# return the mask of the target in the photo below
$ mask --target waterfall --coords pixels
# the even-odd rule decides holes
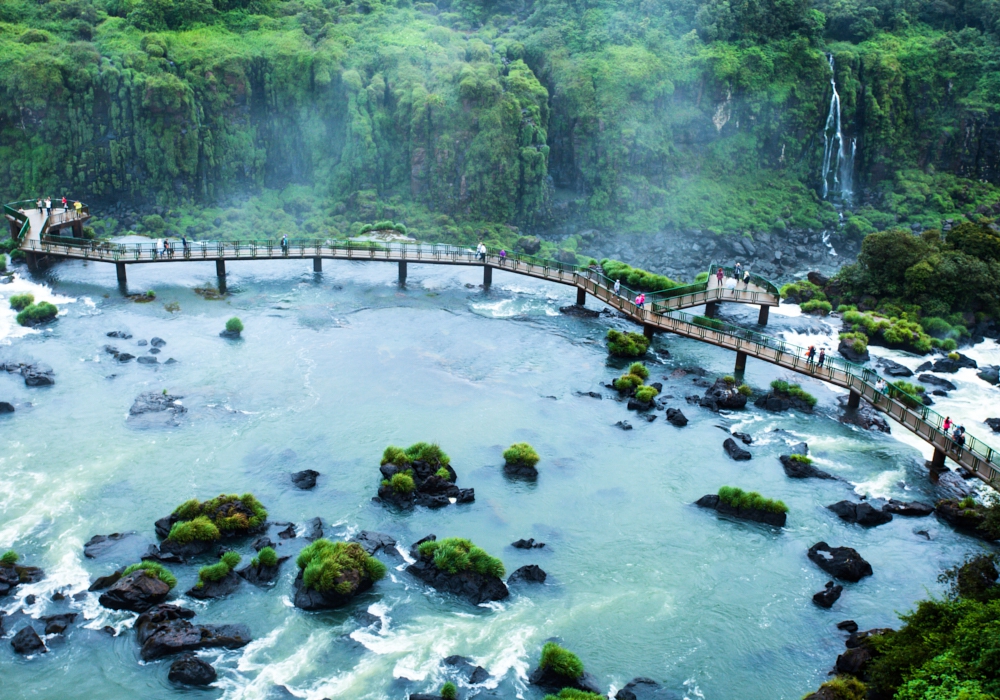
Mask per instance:
[[[850,201],[853,194],[853,170],[856,148],[856,139],[852,138],[848,150],[842,133],[841,114],[841,103],[835,80],[834,59],[832,54],[828,54],[828,61],[831,73],[830,81],[832,95],[828,114],[823,131],[824,149],[822,168],[822,196],[825,200],[830,192],[840,195],[843,200]]]

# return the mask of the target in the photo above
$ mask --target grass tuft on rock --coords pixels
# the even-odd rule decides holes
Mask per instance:
[[[788,456],[791,461],[807,465],[811,465],[813,462],[812,458],[808,456],[803,454],[796,453]]]
[[[505,573],[504,565],[500,559],[493,557],[467,539],[461,538],[447,538],[442,540],[434,540],[422,543],[418,549],[421,556],[432,557],[435,565],[438,569],[454,574],[462,571],[471,570],[485,576],[503,577]]]
[[[172,526],[167,539],[183,545],[195,541],[212,541],[220,539],[221,535],[218,527],[205,516],[199,516],[189,521],[178,521]]]
[[[737,487],[724,486],[719,489],[718,494],[720,501],[734,508],[741,508],[761,510],[774,513],[788,513],[788,508],[782,501],[766,498],[754,491],[747,492]]]
[[[18,313],[16,319],[19,325],[24,326],[29,326],[44,323],[53,319],[58,315],[58,308],[54,305],[48,302],[43,301],[36,304],[29,305]]]
[[[7,566],[13,566],[19,560],[19,556],[14,550],[9,550],[0,557],[0,563]]]
[[[377,582],[386,575],[387,568],[382,562],[370,555],[357,543],[333,542],[321,537],[301,551],[297,559],[297,565],[302,571],[304,585],[321,593],[333,591],[342,595],[350,594],[354,587],[354,582],[349,578],[342,575],[347,571],[356,570]]]
[[[455,684],[449,681],[442,686],[440,690],[440,697],[444,700],[457,700],[457,688]]]
[[[606,700],[606,696],[601,695],[586,691],[573,688],[563,688],[557,695],[549,694],[545,696],[544,700]]]
[[[635,394],[636,399],[642,402],[647,403],[651,402],[658,394],[659,392],[655,387],[649,386],[642,386],[636,389]]]
[[[548,642],[543,647],[539,667],[570,679],[580,679],[584,673],[584,666],[580,659],[573,653],[553,642]]]
[[[804,390],[797,384],[792,384],[784,380],[775,380],[770,383],[771,388],[775,393],[782,394],[798,399],[808,404],[811,408],[815,406],[817,402],[816,398]]]
[[[642,362],[633,362],[628,369],[628,373],[636,376],[640,378],[644,381],[649,378],[649,370]]]
[[[649,341],[643,334],[627,332],[623,333],[613,329],[609,329],[607,336],[607,345],[608,351],[612,356],[628,358],[640,357],[646,353],[649,347]]]
[[[618,378],[613,381],[613,385],[620,393],[630,394],[638,387],[643,386],[643,379],[635,374],[627,373]]]
[[[421,461],[436,467],[442,467],[450,464],[450,457],[435,443],[418,442],[405,449],[395,446],[388,446],[383,453],[381,464],[383,465],[391,463],[399,467],[409,466],[414,461]]]
[[[447,480],[451,480],[451,475],[447,468],[441,466],[435,473],[435,475],[442,479]]]
[[[240,496],[233,494],[223,494],[203,502],[192,499],[181,504],[173,513],[181,520],[172,527],[169,538],[183,544],[194,539],[205,540],[218,539],[220,535],[238,535],[247,533],[263,525],[267,518],[268,512],[253,494],[247,493]],[[214,535],[208,525],[213,526],[216,531]]]
[[[505,461],[508,466],[523,466],[534,467],[538,462],[541,459],[535,450],[529,443],[513,443],[503,454]]]
[[[143,561],[129,566],[123,571],[123,577],[140,570],[147,572],[147,574],[159,580],[164,583],[171,589],[175,587],[177,583],[176,577],[164,566],[158,562],[148,561]]]
[[[30,293],[23,293],[21,294],[16,294],[11,296],[9,300],[10,307],[16,311],[20,311],[28,307],[34,303],[34,296]]]
[[[412,473],[408,472],[399,472],[393,475],[389,483],[395,493],[406,495],[412,493],[416,488]]]
[[[277,566],[278,562],[278,556],[275,550],[271,547],[263,547],[252,562],[254,566],[261,565],[269,567]]]
[[[238,317],[231,317],[226,323],[225,327],[227,332],[234,333],[240,333],[245,329],[241,321]]]

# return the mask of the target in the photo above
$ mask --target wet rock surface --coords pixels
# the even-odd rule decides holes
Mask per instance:
[[[931,515],[934,511],[934,507],[926,503],[915,501],[907,502],[890,499],[882,508],[883,511],[895,515],[910,517],[923,517]]]
[[[752,457],[751,453],[740,446],[732,438],[728,438],[723,442],[723,447],[728,456],[734,460],[739,461],[743,461],[750,460]]]
[[[217,671],[208,663],[191,654],[186,654],[172,662],[168,675],[168,680],[181,685],[198,686],[206,686],[217,680]]]
[[[508,577],[507,584],[512,585],[520,583],[544,583],[547,577],[546,572],[536,565],[531,565],[521,566]]]
[[[99,598],[100,604],[110,609],[143,612],[163,602],[166,598],[170,591],[169,586],[144,570],[137,570],[121,578],[103,593]]]
[[[813,595],[812,599],[815,604],[824,608],[830,608],[840,597],[843,590],[842,586],[831,581],[828,581],[824,590]]]
[[[512,547],[520,549],[526,549],[543,548],[545,547],[545,543],[535,541],[534,538],[520,539],[510,544]]]
[[[596,679],[592,674],[585,672],[578,678],[573,678],[559,674],[552,670],[543,668],[539,666],[529,676],[529,683],[540,687],[546,691],[557,693],[564,688],[572,688],[602,695]]]
[[[892,520],[892,514],[875,508],[870,503],[864,502],[858,503],[844,500],[826,507],[837,514],[839,518],[847,522],[854,523],[867,527],[882,525]]]
[[[390,481],[395,474],[411,470],[415,488],[412,492],[406,493],[396,491],[390,484],[382,483],[379,487],[377,497],[373,500],[401,507],[423,506],[434,509],[451,505],[451,499],[455,499],[456,504],[471,503],[476,499],[473,488],[461,489],[455,484],[458,475],[449,464],[442,467],[450,474],[448,479],[437,474],[439,467],[419,460],[413,460],[407,467],[401,467],[391,463],[380,466],[383,481]]]
[[[238,588],[243,578],[234,571],[230,571],[226,576],[217,581],[200,581],[200,587],[196,585],[186,592],[186,595],[196,599],[207,600],[225,597],[235,592]]]
[[[632,680],[616,693],[615,700],[683,700],[684,696],[663,687],[654,680],[642,677],[638,677]]]
[[[363,530],[350,540],[359,544],[370,555],[374,555],[379,552],[383,552],[389,554],[398,554],[396,549],[397,541],[389,535],[373,531]]]
[[[890,433],[890,426],[884,417],[869,404],[863,401],[857,409],[847,408],[848,396],[842,396],[837,399],[844,411],[839,418],[840,422],[856,426],[863,429],[886,433]]]
[[[702,407],[715,411],[724,410],[736,410],[743,409],[748,401],[747,397],[739,392],[736,384],[731,384],[720,378],[710,387],[706,391],[699,403]]]
[[[6,565],[0,564],[0,598],[7,595],[15,590],[19,586],[23,584],[35,583],[43,580],[45,575],[43,570],[37,567],[18,565]]]
[[[708,494],[696,501],[696,506],[715,510],[719,513],[740,519],[764,523],[778,527],[782,527],[786,524],[787,513],[780,513],[752,508],[735,508],[721,500],[719,496],[714,494]]]
[[[195,611],[170,604],[159,604],[140,615],[135,624],[136,639],[140,647],[140,654],[143,660],[150,661],[183,652],[191,652],[207,648],[220,648],[235,649],[243,647],[253,640],[246,625],[234,624],[210,625],[195,625],[188,621],[195,616]]]
[[[824,542],[818,542],[808,550],[808,557],[822,569],[836,578],[851,582],[856,582],[867,576],[873,575],[872,566],[855,550],[848,547],[831,547]]]
[[[176,423],[179,416],[186,413],[187,409],[181,402],[183,397],[169,394],[153,392],[144,392],[135,399],[129,411],[129,420],[143,416],[150,417],[156,416],[169,423]],[[139,358],[140,362],[146,358]]]
[[[509,590],[502,580],[494,576],[487,576],[471,570],[460,571],[454,574],[438,569],[431,558],[420,555],[418,547],[422,542],[436,539],[432,534],[414,544],[409,554],[417,561],[406,567],[406,572],[441,592],[453,594],[466,600],[475,605],[488,602],[506,599],[509,595]]]
[[[40,638],[34,628],[29,625],[21,629],[11,640],[11,645],[16,653],[22,655],[30,655],[47,652],[45,645]]]
[[[687,425],[689,421],[680,409],[672,408],[666,408],[666,420],[676,427],[683,427]]]
[[[130,553],[144,547],[141,539],[136,532],[130,531],[123,533],[113,533],[109,535],[95,535],[84,544],[84,556],[91,559],[102,558],[120,553]]]
[[[310,490],[316,486],[317,479],[321,473],[311,469],[307,469],[302,471],[291,474],[291,481],[296,488],[303,490]]]
[[[12,374],[17,373],[23,377],[26,386],[36,387],[53,385],[55,383],[54,376],[54,370],[49,366],[42,363],[34,363],[15,361],[7,361],[5,362],[0,362],[0,371],[5,371]]]

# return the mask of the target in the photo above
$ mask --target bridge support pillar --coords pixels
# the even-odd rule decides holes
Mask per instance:
[[[858,409],[860,406],[861,394],[853,390],[850,390],[848,404],[847,402],[847,407],[851,409]]]
[[[945,471],[945,459],[946,455],[944,451],[937,447],[934,448],[932,459],[929,464],[932,479],[936,479],[937,475],[941,472]]]
[[[26,262],[29,270],[33,272],[38,270],[38,264],[36,254],[33,252],[26,252]]]
[[[737,350],[736,355],[735,369],[735,373],[741,374],[745,371],[747,358],[749,356],[745,352]]]
[[[492,267],[488,265],[484,265],[483,289],[487,289],[490,288],[492,281]]]
[[[406,282],[407,278],[407,263],[404,259],[398,262],[398,282],[400,286],[404,286]]]
[[[315,257],[313,260],[313,272],[322,272],[322,257]]]
[[[643,329],[643,333],[645,338],[652,340],[654,333],[656,329],[653,325],[644,324]]]
[[[760,308],[758,319],[758,324],[763,326],[767,325],[769,314],[769,306],[763,305]]]
[[[581,288],[577,288],[576,299],[576,305],[580,306],[584,306],[586,301],[586,291]]]
[[[709,318],[714,318],[717,312],[718,306],[718,302],[708,302],[705,306],[705,316]]]
[[[115,263],[117,276],[117,280],[119,285],[123,287],[127,285],[126,263],[117,262],[119,263]]]

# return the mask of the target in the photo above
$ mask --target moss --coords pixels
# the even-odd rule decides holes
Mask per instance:
[[[265,547],[260,550],[257,557],[259,564],[269,567],[277,566],[278,562],[278,556],[275,550],[270,547]]]
[[[450,464],[450,457],[435,443],[418,442],[405,449],[406,454],[409,459],[413,461],[422,461],[433,467],[438,466],[445,466]]]
[[[547,694],[543,700],[606,700],[606,696],[601,695],[573,688],[564,688],[557,694]]]
[[[512,466],[523,466],[534,467],[540,459],[539,455],[531,445],[527,443],[515,443],[504,451],[503,456],[507,465]]]
[[[389,484],[395,493],[403,495],[410,495],[415,489],[415,483],[411,474],[406,472],[398,472],[389,479]]]
[[[26,293],[11,295],[9,302],[11,308],[17,311],[21,311],[34,303],[34,294]]]
[[[171,589],[175,587],[177,583],[175,576],[164,566],[158,562],[146,561],[132,564],[124,569],[123,576],[126,576],[136,571],[141,570],[164,583]]]
[[[227,332],[234,333],[240,333],[245,329],[241,321],[238,317],[231,317],[226,323],[225,327]]]
[[[809,456],[801,454],[796,453],[790,455],[789,458],[792,461],[803,464],[807,465],[811,465],[814,461]]]
[[[451,480],[451,475],[447,468],[441,466],[435,473],[436,476],[442,479],[447,480]]]
[[[569,679],[580,679],[584,673],[584,666],[580,659],[573,653],[553,642],[548,642],[543,647],[539,664],[541,668],[552,672]]]
[[[14,550],[9,550],[0,557],[0,563],[7,566],[13,566],[19,560],[19,556]]]
[[[442,540],[434,540],[422,543],[418,549],[421,556],[426,557],[432,557],[435,565],[438,569],[454,574],[462,571],[471,570],[485,576],[503,577],[505,571],[502,561],[490,555],[467,539],[459,538],[447,538]]]
[[[199,568],[199,583],[214,582],[220,581],[230,573],[231,567],[224,561],[220,561],[214,564]]]
[[[58,308],[54,305],[48,302],[43,301],[38,303],[29,305],[18,313],[16,319],[18,323],[23,326],[29,326],[44,323],[53,319],[58,315]]]
[[[457,700],[458,695],[457,692],[457,688],[455,684],[451,682],[447,682],[440,688],[440,697],[444,700]]]
[[[607,345],[609,353],[613,356],[628,358],[640,357],[646,353],[649,347],[649,341],[643,334],[627,332],[623,333],[609,328],[607,335]]]
[[[788,513],[788,508],[782,501],[766,498],[757,492],[746,492],[737,487],[724,486],[719,489],[718,494],[720,501],[734,508],[743,508],[761,510],[776,513]]]
[[[649,370],[642,362],[633,362],[628,369],[628,373],[638,377],[644,381],[649,378]]]
[[[867,687],[863,683],[852,676],[844,675],[823,683],[819,688],[827,690],[823,696],[832,700],[864,700],[867,695]]]
[[[751,387],[744,383],[740,384],[737,390],[741,395],[749,397],[752,395],[753,391]]]
[[[655,387],[649,386],[642,386],[636,389],[635,394],[636,399],[642,402],[647,403],[651,402],[658,394],[659,392]]]
[[[183,545],[194,541],[212,541],[220,539],[221,535],[219,528],[205,516],[199,516],[189,521],[178,521],[172,526],[167,539]]]
[[[332,542],[322,537],[302,550],[297,559],[297,565],[302,571],[304,586],[323,593],[332,591],[345,596],[352,593],[356,585],[351,578],[343,575],[349,571],[356,571],[375,582],[383,578],[387,570],[384,564],[370,555],[357,543]]]

